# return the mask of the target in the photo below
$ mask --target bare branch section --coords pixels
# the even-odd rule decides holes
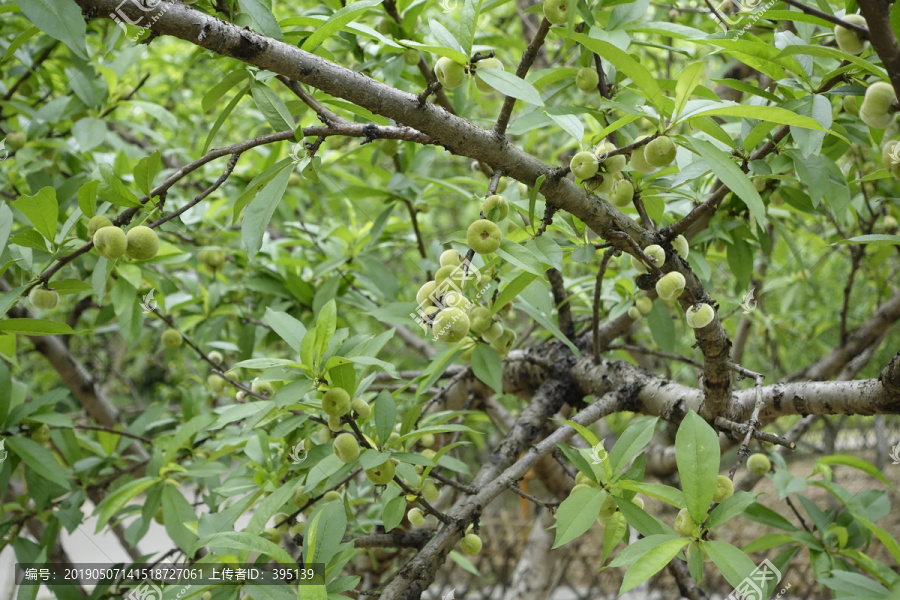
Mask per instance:
[[[892,28],[890,15],[893,4],[882,0],[859,0],[858,3],[861,13],[865,19],[868,27],[869,38],[873,48],[883,63],[896,93],[900,96],[900,46]]]

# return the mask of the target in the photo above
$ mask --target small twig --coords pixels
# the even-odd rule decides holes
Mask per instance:
[[[545,40],[551,25],[548,20],[544,18],[534,36],[523,54],[516,71],[516,77],[524,80],[538,53]],[[506,96],[497,121],[494,127],[494,133],[498,136],[504,136],[516,99],[510,96]]]
[[[592,329],[593,357],[594,363],[599,363],[600,359],[599,326],[599,316],[602,304],[601,297],[602,285],[608,263],[613,255],[620,255],[621,253],[617,248],[611,247],[605,251],[599,267],[595,284],[593,301],[592,316]]]
[[[521,497],[538,505],[549,509],[553,512],[562,502],[549,502],[543,501],[532,495],[524,491],[519,487],[517,482],[513,481],[508,483],[509,490],[510,489]]]

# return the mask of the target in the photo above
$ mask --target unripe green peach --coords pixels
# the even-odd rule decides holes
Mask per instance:
[[[181,334],[175,329],[169,328],[162,333],[161,338],[163,345],[168,348],[178,348],[182,343],[183,339]]]
[[[599,81],[599,76],[596,70],[588,67],[584,67],[579,69],[576,75],[576,86],[583,92],[589,92],[597,90],[597,88]]]
[[[343,425],[342,420],[340,416],[328,416],[327,421],[328,429],[333,432],[338,432],[343,429]]]
[[[211,362],[217,365],[224,365],[224,358],[221,352],[216,350],[208,352],[207,356]]]
[[[385,485],[393,479],[395,471],[395,465],[390,459],[381,464],[366,470],[365,472],[368,479],[374,483],[380,485]]]
[[[752,179],[754,187],[757,192],[763,192],[766,186],[766,182],[765,178],[761,177],[756,177]]]
[[[851,54],[856,55],[861,54],[866,45],[865,40],[861,39],[855,31],[837,25],[834,30],[835,39],[840,49]],[[853,25],[865,27],[867,26],[865,19],[862,15],[856,14],[850,14],[843,17],[843,21]]]
[[[110,219],[103,215],[96,215],[89,220],[87,230],[88,228],[88,236],[92,239],[95,233],[100,229],[112,225]]]
[[[303,521],[295,523],[291,525],[288,532],[291,537],[301,536],[305,535],[307,522]]]
[[[859,107],[855,96],[847,95],[843,96],[842,104],[843,110],[848,113],[855,116],[859,114]]]
[[[206,248],[199,252],[198,257],[201,262],[209,269],[213,271],[219,271],[225,264],[226,260],[226,256],[224,251],[220,249]]]
[[[672,300],[680,296],[684,289],[686,281],[683,275],[677,271],[673,271],[663,276],[656,284],[656,289],[659,296],[664,300]]]
[[[465,554],[476,555],[482,550],[482,539],[476,534],[470,533],[461,540],[461,548]]]
[[[16,151],[22,148],[26,144],[27,140],[26,134],[21,131],[12,131],[5,136],[5,145],[12,150]]]
[[[386,139],[382,144],[381,148],[383,153],[387,156],[392,157],[396,155],[399,149],[399,141],[396,139]]]
[[[499,248],[502,234],[496,223],[486,219],[478,219],[470,225],[467,231],[467,243],[477,254],[488,254],[494,252]]]
[[[496,222],[502,221],[507,218],[509,210],[509,204],[506,198],[500,195],[494,194],[486,198],[483,203],[482,211],[486,219]]]
[[[327,425],[318,430],[317,435],[318,439],[321,444],[329,443],[332,438],[331,433],[331,429]]]
[[[158,252],[159,248],[159,240],[156,232],[145,226],[142,225],[131,228],[126,235],[127,244],[126,251],[131,258],[138,260],[148,260],[154,258]]]
[[[472,304],[465,296],[455,291],[449,291],[443,297],[442,302],[446,308],[459,308],[467,312],[471,308]]]
[[[490,344],[501,356],[505,357],[511,349],[515,342],[517,335],[512,329],[504,328],[504,330],[500,337]]]
[[[610,201],[616,206],[622,208],[631,204],[634,196],[634,188],[632,183],[626,179],[616,180],[615,182],[610,195]]]
[[[498,322],[493,322],[490,326],[486,331],[482,333],[482,339],[489,344],[501,338],[503,334],[504,330],[502,324]]]
[[[570,495],[575,493],[577,491],[583,489],[588,489],[592,487],[587,483],[579,483],[574,486],[570,492]]]
[[[421,452],[422,456],[430,461],[434,462],[435,461],[436,453],[434,450],[430,449],[426,449]]]
[[[212,600],[212,592],[210,591],[205,591],[201,596],[201,600]]]
[[[683,508],[679,512],[676,518],[674,530],[681,536],[691,537],[695,535],[697,529],[697,525],[691,517],[687,508]]]
[[[351,407],[352,411],[356,413],[358,417],[363,419],[367,418],[371,415],[372,411],[371,407],[366,401],[359,397],[354,397],[351,402]]]
[[[274,526],[277,531],[281,533],[288,533],[292,524],[292,520],[289,514],[278,512],[273,517]]]
[[[460,341],[468,334],[470,327],[468,316],[463,309],[455,307],[450,307],[440,312],[434,319],[433,326],[434,337],[438,340],[447,343],[455,343]]]
[[[396,443],[400,436],[396,431],[390,433],[388,440],[385,443],[385,447],[389,447]]]
[[[425,517],[421,509],[416,507],[410,509],[407,513],[407,517],[413,527],[421,527],[425,522]]]
[[[636,170],[642,173],[651,173],[657,168],[648,163],[646,159],[644,150],[646,146],[641,146],[634,149],[631,154],[631,167]],[[635,139],[635,143],[636,143],[645,139],[649,136],[643,135]]]
[[[303,490],[305,489],[301,486],[295,490],[291,498],[291,502],[298,507],[302,507],[310,500],[310,495]]]
[[[514,307],[513,302],[506,302],[497,312],[497,317],[507,317],[511,314]]]
[[[405,63],[409,66],[414,66],[418,64],[420,59],[419,53],[416,49],[408,48],[404,53],[404,59]]]
[[[110,260],[117,259],[125,253],[127,246],[127,238],[125,233],[121,228],[113,226],[108,226],[97,230],[92,238],[92,240],[100,255]]]
[[[867,88],[860,112],[861,119],[870,127],[877,129],[885,129],[893,122],[894,118],[892,110],[892,105],[897,99],[893,86],[886,82],[880,81],[872,84]]]
[[[564,26],[567,24],[568,16],[568,0],[543,0],[543,13],[545,18],[554,25],[560,26]]]
[[[635,496],[636,497],[632,498],[632,503],[642,509],[645,507],[644,502],[642,498]]]
[[[457,267],[464,261],[464,257],[455,250],[450,249],[445,251],[440,255],[439,262],[441,267],[445,267],[449,266],[453,267]]]
[[[489,68],[503,70],[504,67],[501,61],[495,58],[487,58],[477,63],[475,74],[475,83],[478,90],[484,92],[489,92],[494,91],[494,88],[482,80],[478,75],[478,69],[485,68]]]
[[[686,320],[689,326],[695,329],[702,328],[711,323],[715,316],[715,311],[709,304],[705,303],[689,307],[686,312]]]
[[[438,80],[445,89],[453,89],[461,85],[463,81],[465,73],[464,66],[447,57],[442,57],[437,62],[434,69],[435,74]]]
[[[610,142],[606,141],[598,145],[596,152],[598,159],[601,159],[602,170],[606,173],[614,174],[619,172],[625,167],[627,160],[623,154],[619,154],[608,156],[608,154],[616,149],[615,145]]]
[[[764,475],[770,471],[771,467],[771,463],[769,459],[765,454],[759,453],[755,453],[749,457],[747,464],[748,470],[757,475]]]
[[[237,402],[243,402],[245,401],[247,397],[247,393],[243,390],[238,390],[235,394],[235,398]]]
[[[486,307],[476,306],[470,310],[469,316],[471,329],[475,334],[482,335],[492,324],[491,313]]]
[[[268,528],[264,531],[263,535],[267,540],[273,543],[277,544],[281,541],[282,537],[281,533],[275,528]]]
[[[648,257],[655,266],[662,267],[665,263],[665,251],[660,245],[652,244],[643,249],[644,254]],[[631,259],[631,263],[633,268],[642,273],[647,272],[647,269],[643,262],[636,257],[632,256]]]
[[[578,471],[575,477],[575,481],[576,485],[584,484],[589,486],[596,485],[585,473]]]
[[[642,313],[635,307],[633,306],[628,309],[627,313],[629,317],[633,320],[638,320],[642,317]]]
[[[329,490],[331,491],[326,492],[322,498],[324,502],[338,501],[342,501],[342,497],[340,493],[334,490]]]
[[[351,400],[350,396],[346,390],[340,387],[333,387],[324,394],[322,401],[322,408],[328,415],[332,416],[341,417],[349,412],[351,405]]]
[[[436,281],[429,281],[421,286],[416,295],[417,304],[421,306],[431,305],[434,303],[429,299],[434,292],[438,285]]]
[[[642,315],[648,314],[652,309],[652,301],[649,297],[645,296],[638,296],[635,300],[635,307],[639,310]]]
[[[584,180],[589,179],[595,176],[599,170],[599,163],[595,154],[589,151],[581,151],[574,155],[570,162],[570,169],[576,178]]]
[[[270,397],[274,395],[275,391],[274,387],[271,382],[263,381],[259,381],[255,379],[251,383],[251,391],[255,393],[263,396]]]
[[[159,524],[164,524],[164,513],[162,507],[160,507],[157,512],[154,516],[154,520]]]
[[[659,136],[645,146],[644,155],[647,163],[655,167],[664,167],[672,163],[676,156],[676,148],[674,142],[666,136]]]
[[[426,433],[419,439],[419,443],[424,447],[429,448],[433,446],[435,442],[435,436],[430,433]]]
[[[713,499],[714,502],[719,503],[723,502],[732,496],[734,492],[734,486],[732,481],[727,475],[718,475],[716,481],[716,487]]]
[[[428,503],[432,504],[437,501],[440,497],[440,492],[435,484],[432,480],[428,479],[423,485],[421,492],[423,497]]]
[[[334,439],[333,448],[336,456],[345,464],[353,462],[358,458],[360,449],[357,441],[353,434],[347,433],[341,433]]]
[[[32,429],[30,436],[32,440],[40,444],[44,444],[50,440],[50,427],[46,424],[42,424]]]
[[[297,172],[292,172],[289,177],[288,187],[296,187],[302,184],[302,178]]]
[[[617,180],[616,176],[609,174],[599,174],[590,179],[582,181],[582,184],[587,191],[600,194],[607,194],[612,190]]]
[[[226,380],[217,374],[210,374],[207,379],[207,382],[209,389],[215,393],[221,393],[225,388],[226,384]]]
[[[673,239],[671,243],[673,247],[681,258],[686,259],[689,254],[689,245],[687,240],[684,235],[679,234],[676,238]]]
[[[29,294],[30,303],[36,308],[43,309],[51,309],[57,307],[59,300],[59,294],[54,289],[38,287],[33,288]]]
[[[898,220],[891,215],[887,215],[884,219],[882,225],[885,232],[891,233],[895,232],[898,228]]]
[[[606,525],[609,519],[617,510],[617,506],[612,495],[608,494],[600,508],[598,514],[598,520],[601,524]]]

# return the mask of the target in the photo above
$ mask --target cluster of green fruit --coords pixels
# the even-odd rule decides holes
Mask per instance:
[[[136,260],[149,260],[155,257],[159,249],[159,240],[155,231],[143,225],[132,227],[126,234],[121,228],[114,226],[108,218],[102,215],[96,215],[89,220],[88,227],[88,233],[92,240],[94,245],[101,256],[110,260],[114,260],[125,254]]]
[[[693,520],[687,508],[682,508],[677,515],[674,526],[675,531],[681,536],[688,537],[697,537],[699,534],[699,524]],[[727,475],[718,475],[716,481],[716,485],[713,498],[714,503],[721,503],[733,496],[734,488],[733,482]]]
[[[476,63],[472,63],[468,68],[464,65],[457,62],[448,57],[441,57],[436,63],[434,69],[435,75],[443,88],[454,89],[460,86],[463,82],[467,71],[474,75],[477,89],[483,92],[490,92],[494,89],[478,75],[478,69],[485,68],[504,70],[504,66],[499,59],[491,57],[483,59]],[[418,53],[415,60],[418,62]]]
[[[587,150],[576,153],[570,161],[570,169],[575,177],[580,180],[588,191],[609,195],[610,202],[621,208],[630,205],[633,201],[635,190],[634,185],[620,174],[628,159],[622,154],[609,155],[617,149],[609,141],[604,141],[592,150]],[[666,136],[659,136],[648,143],[633,150],[631,154],[631,167],[637,172],[648,173],[672,163],[677,152],[673,141]],[[636,141],[645,139],[649,136],[640,136]]]
[[[30,432],[30,438],[37,443],[43,445],[49,442],[51,433],[48,424],[40,424],[41,425],[32,428]]]
[[[371,415],[372,409],[361,397],[352,398],[345,388],[334,386],[327,390],[324,394],[321,401],[323,410],[328,416],[328,428],[334,432],[340,432],[343,426],[340,418],[352,412],[359,418],[365,419]],[[347,445],[344,455],[350,457],[351,451]],[[354,456],[343,462],[352,462],[357,457]],[[359,450],[358,445],[355,451],[357,456]],[[351,442],[356,443],[355,437]],[[334,450],[341,456],[337,451],[337,445]]]
[[[207,384],[210,390],[215,394],[219,394],[225,390],[227,382],[223,377],[215,373],[210,373],[207,378]],[[218,368],[222,368],[224,361],[224,357],[220,352],[213,350],[207,354],[207,358]]]
[[[439,500],[440,496],[440,492],[435,483],[430,479],[426,479],[420,487],[420,494],[423,499],[430,504],[433,504]],[[421,527],[425,522],[425,515],[421,508],[416,506],[407,510],[407,517],[413,527]]]
[[[658,168],[662,168],[671,164],[677,156],[677,149],[673,141],[668,136],[660,135],[645,145],[634,149],[631,154],[631,165],[633,169],[642,173],[648,173],[652,172]],[[640,142],[649,136],[639,136],[634,142]]]
[[[854,55],[860,55],[866,46],[866,40],[864,40],[854,31],[839,25],[837,25],[834,30],[835,39],[840,49]],[[843,21],[853,25],[865,27],[867,26],[865,19],[862,15],[856,14],[850,14],[843,17]]]
[[[893,86],[886,82],[880,81],[874,83],[867,88],[864,99],[859,111],[859,116],[865,124],[874,129],[885,129],[890,126],[894,119],[895,108],[894,106],[897,101],[897,97]]]

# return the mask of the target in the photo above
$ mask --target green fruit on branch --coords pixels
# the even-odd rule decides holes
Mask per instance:
[[[449,265],[440,267],[435,273],[435,277],[436,289],[444,284],[448,279],[458,287],[463,288],[465,283],[463,271],[459,266],[451,266]]]
[[[413,527],[421,527],[425,522],[425,517],[421,509],[417,507],[414,507],[407,512],[407,517],[409,521]]]
[[[254,379],[251,383],[251,391],[256,394],[261,395],[267,397],[272,397],[275,393],[275,389],[271,382],[261,381]]]
[[[706,303],[702,303],[700,304],[689,307],[686,312],[686,320],[689,326],[695,329],[703,328],[713,321],[715,314],[714,308]]]
[[[613,190],[617,177],[611,174],[607,174],[603,175],[599,174],[598,175],[588,180],[582,182],[586,190],[593,193],[606,194]]]
[[[577,491],[583,489],[588,489],[593,487],[586,483],[579,483],[574,486],[570,492],[570,495],[575,493]]]
[[[381,464],[366,470],[365,472],[368,479],[374,483],[380,485],[385,485],[393,479],[395,471],[394,463],[390,460],[387,460]]]
[[[687,240],[684,235],[679,234],[676,238],[673,239],[671,243],[673,247],[681,258],[686,259],[689,254],[689,245]]]
[[[476,534],[470,533],[461,540],[461,548],[465,554],[476,555],[482,550],[482,539]]]
[[[438,313],[433,322],[433,327],[434,337],[438,340],[447,343],[455,343],[460,341],[468,335],[470,324],[467,313],[462,309],[457,307],[450,307]]]
[[[243,402],[245,401],[247,397],[247,393],[243,390],[238,390],[235,394],[235,398],[238,403]]]
[[[717,503],[723,502],[732,496],[734,492],[734,485],[732,480],[728,476],[722,475],[718,475],[716,481],[716,486],[713,501]]]
[[[575,477],[575,481],[576,485],[582,484],[590,486],[596,485],[584,472],[578,471]]]
[[[649,297],[645,296],[638,296],[635,300],[635,307],[639,310],[642,315],[648,314],[652,309],[652,301]]]
[[[661,246],[655,244],[647,246],[643,250],[644,253],[657,268],[661,268],[665,263],[665,251]],[[631,259],[631,263],[633,268],[642,273],[647,272],[647,269],[643,262],[636,257],[632,256]]]
[[[455,291],[449,291],[444,296],[441,303],[447,308],[459,308],[467,312],[471,308],[472,304],[465,296]]]
[[[686,281],[683,275],[679,272],[673,271],[665,275],[657,282],[655,287],[660,298],[667,301],[672,300],[680,296],[684,289]]]
[[[609,153],[617,149],[615,145],[607,141],[605,141],[597,146],[595,153],[601,163],[602,171],[606,173],[613,174],[620,172],[625,167],[627,160],[623,154],[619,154],[608,156]]]
[[[208,359],[215,365],[223,365],[224,361],[224,358],[221,352],[214,350],[207,354]]]
[[[516,333],[513,330],[504,328],[504,330],[500,337],[492,342],[491,346],[501,357],[505,358],[513,346],[517,337]]]
[[[855,96],[847,95],[843,96],[842,104],[843,110],[848,113],[855,116],[859,114],[859,107]]]
[[[215,393],[221,393],[225,388],[226,384],[226,380],[219,375],[215,374],[210,374],[207,379],[207,382],[209,389]]]
[[[495,58],[487,58],[477,63],[475,73],[475,83],[478,90],[484,92],[489,92],[494,91],[494,88],[480,78],[478,74],[478,69],[485,68],[489,68],[501,70],[505,70],[501,61]]]
[[[88,231],[88,235],[92,240],[95,233],[100,229],[106,227],[113,225],[110,219],[103,215],[96,215],[90,219],[87,227]]]
[[[498,309],[497,313],[498,317],[509,317],[512,313],[514,306],[513,302],[508,302]]]
[[[440,497],[440,491],[432,480],[428,479],[423,485],[421,490],[422,496],[429,504],[435,503]]]
[[[765,454],[759,453],[755,453],[749,457],[747,463],[748,471],[757,475],[764,475],[770,471],[771,467],[771,463],[769,459]]]
[[[12,150],[16,151],[22,148],[27,143],[27,137],[25,133],[21,131],[12,131],[5,136],[5,145]]]
[[[382,144],[381,148],[383,153],[387,156],[392,157],[396,155],[399,149],[399,141],[396,139],[386,139]]]
[[[299,186],[302,182],[302,177],[298,174],[296,172],[292,172],[289,177],[288,187],[295,187]]]
[[[351,405],[351,400],[350,396],[346,390],[340,387],[333,387],[324,394],[322,401],[322,408],[329,416],[341,417],[349,412]]]
[[[575,154],[570,161],[570,169],[576,178],[584,180],[594,177],[599,172],[599,162],[596,155],[592,152],[588,151],[582,151]]]
[[[436,453],[434,450],[430,449],[426,449],[421,452],[422,456],[430,461],[435,462]]]
[[[212,600],[212,592],[210,591],[205,591],[201,596],[201,600]]]
[[[310,498],[309,494],[305,492],[303,486],[301,486],[295,490],[291,497],[291,501],[294,505],[298,507],[302,507],[308,502]]]
[[[161,339],[164,346],[171,349],[179,347],[182,343],[183,339],[179,331],[170,327],[164,331],[161,336]]]
[[[455,250],[450,249],[445,251],[440,255],[439,262],[441,267],[445,267],[449,266],[453,267],[457,267],[464,261],[464,257]]]
[[[585,93],[598,90],[599,76],[596,70],[589,67],[584,67],[579,69],[576,75],[576,85],[581,91]]]
[[[32,440],[40,444],[44,444],[50,440],[50,434],[51,434],[49,426],[46,424],[41,424],[41,425],[33,429],[30,436]]]
[[[642,498],[636,496],[632,499],[632,503],[641,509],[644,509],[644,502]]]
[[[471,330],[476,334],[481,335],[491,327],[492,323],[491,313],[486,307],[476,306],[470,310],[469,314],[470,326]]]
[[[861,54],[866,45],[866,41],[860,38],[856,32],[837,24],[834,30],[835,39],[840,49],[848,53],[855,55]],[[843,21],[850,24],[864,27],[868,26],[863,15],[856,14],[850,14],[843,17]]]
[[[164,524],[164,515],[162,507],[160,507],[154,517],[154,520],[159,524]]]
[[[655,167],[664,167],[672,163],[676,156],[676,146],[668,136],[659,136],[645,146],[644,157],[649,164]]]
[[[642,313],[637,308],[633,306],[633,307],[629,308],[627,312],[628,316],[633,320],[638,320],[642,317]]]
[[[207,248],[200,251],[198,257],[201,262],[209,269],[213,271],[218,271],[225,265],[226,257],[224,250],[218,249]]]
[[[347,433],[340,433],[335,439],[333,443],[333,449],[337,457],[345,464],[353,462],[358,458],[360,449],[357,441],[353,434]]]
[[[610,196],[610,201],[616,206],[622,208],[631,205],[634,195],[634,188],[632,183],[625,179],[615,181]]]
[[[367,418],[371,415],[372,411],[371,407],[366,401],[359,397],[354,397],[351,402],[351,410],[356,413],[358,417],[363,419]]]
[[[430,433],[426,433],[420,438],[419,443],[424,447],[429,447],[429,448],[433,446],[436,440],[434,435]]]
[[[302,522],[297,522],[290,526],[288,533],[292,538],[305,535],[307,525],[305,521],[300,521]]]
[[[646,146],[641,146],[634,149],[631,154],[631,167],[635,170],[642,173],[650,173],[657,169],[647,161],[645,155],[645,150]],[[642,135],[635,139],[635,143],[639,142],[650,136]]]
[[[894,233],[898,228],[898,220],[891,215],[887,215],[883,221],[883,230],[888,233]]]
[[[765,178],[761,177],[756,177],[752,179],[755,190],[758,192],[763,192],[766,186],[766,182]]]
[[[486,219],[496,222],[502,221],[507,218],[509,210],[509,204],[506,198],[500,195],[494,194],[486,198],[483,203],[482,211]]]
[[[328,429],[333,432],[337,432],[342,431],[343,427],[342,417],[336,416],[328,416],[327,421]]]
[[[277,531],[281,533],[288,533],[291,527],[293,519],[288,514],[279,512],[274,515],[273,518],[274,526]]]
[[[612,494],[607,494],[607,495],[598,512],[598,520],[602,525],[606,525],[608,523],[609,519],[618,509]]]
[[[676,518],[674,530],[681,536],[692,537],[697,534],[697,525],[691,517],[687,508],[683,508],[679,512]]]
[[[867,88],[860,111],[860,116],[864,123],[873,129],[886,129],[894,120],[892,105],[897,99],[893,86],[886,82],[880,81],[872,84]]]
[[[414,66],[418,64],[420,60],[419,52],[416,50],[411,48],[404,51],[404,60],[407,66]]]
[[[342,497],[340,493],[334,490],[329,490],[331,491],[326,492],[322,498],[324,502],[338,501],[342,501]]]
[[[416,295],[416,301],[419,306],[428,306],[433,305],[433,301],[430,299],[438,285],[436,281],[429,281],[421,286]]]
[[[127,246],[127,237],[125,233],[121,228],[113,226],[108,226],[97,230],[92,238],[92,240],[100,255],[107,259],[112,260],[119,258],[125,253]]]
[[[483,334],[482,332],[482,339],[486,342],[490,344],[500,339],[503,335],[504,329],[501,323],[497,322],[493,322]]]
[[[545,18],[552,24],[558,26],[566,26],[568,19],[568,0],[543,0],[543,13]]]
[[[478,219],[470,225],[467,231],[467,243],[477,254],[488,254],[494,252],[499,248],[502,234],[496,223],[486,219]]]
[[[34,287],[29,294],[30,303],[36,308],[41,309],[51,309],[57,307],[59,300],[59,294],[55,290],[48,288]]]
[[[159,248],[159,240],[156,232],[148,227],[142,225],[131,228],[128,232],[126,236],[127,243],[126,252],[131,258],[138,260],[148,260],[154,258],[158,252]]]
[[[276,544],[280,543],[282,536],[278,530],[274,528],[267,528],[264,532],[263,536],[269,541]]]
[[[442,57],[437,62],[434,69],[435,74],[438,80],[445,89],[453,89],[460,86],[464,80],[465,72],[464,66],[447,57]]]

